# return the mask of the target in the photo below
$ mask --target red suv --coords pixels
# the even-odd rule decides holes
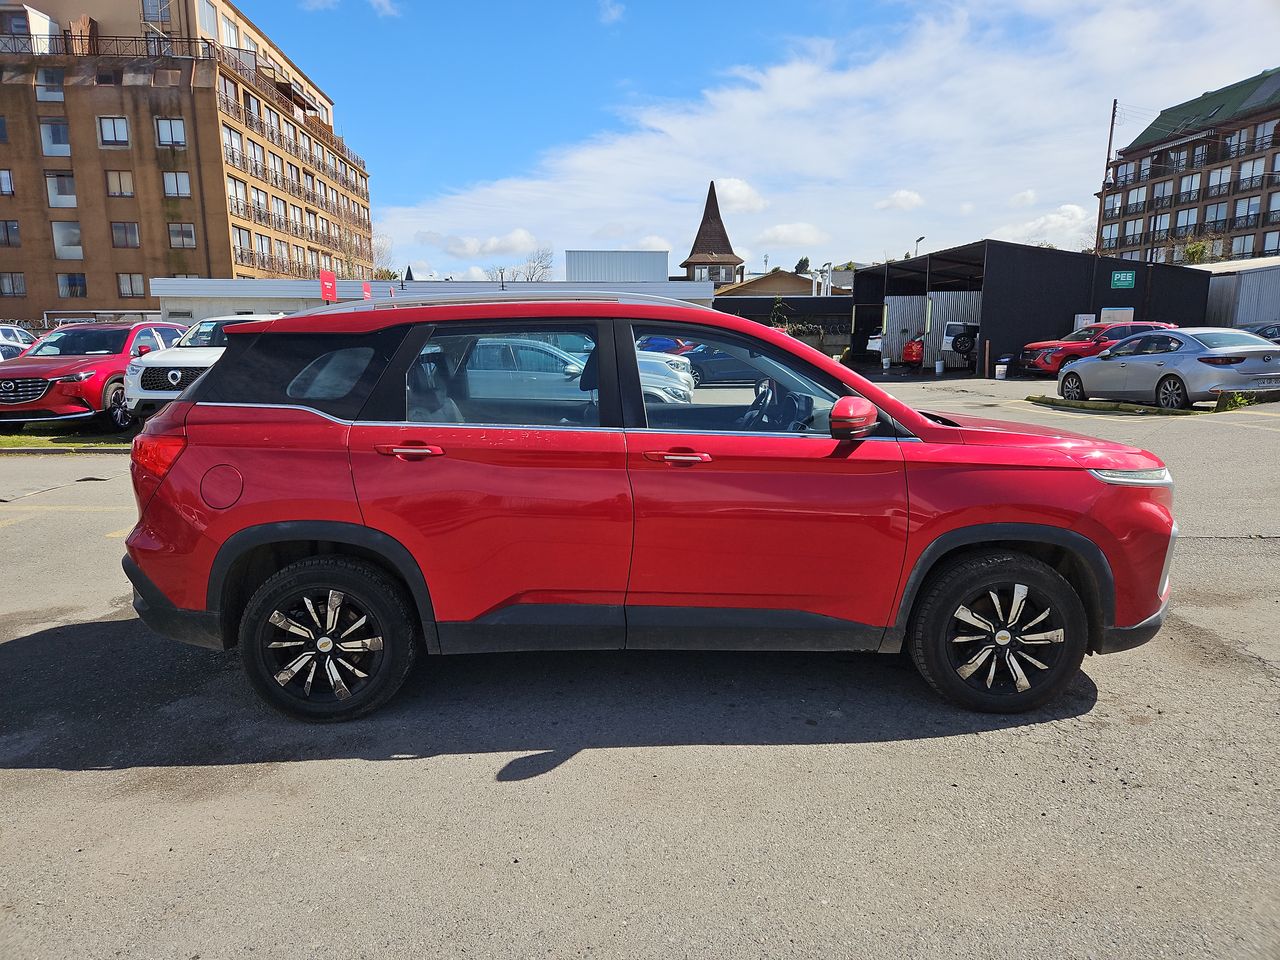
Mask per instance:
[[[1175,328],[1174,324],[1150,321],[1141,322],[1093,324],[1085,326],[1058,340],[1031,343],[1024,346],[1019,360],[1022,368],[1056,376],[1063,365],[1082,358],[1095,356],[1128,336],[1153,330]]]
[[[134,324],[89,323],[62,325],[47,334],[21,356],[0,367],[0,426],[21,426],[27,422],[66,421],[105,415],[115,429],[126,429],[134,419],[125,406],[124,372],[131,358],[174,345],[185,328],[176,324],[155,322]]]
[[[701,307],[623,295],[557,302],[478,301],[354,310],[349,305],[231,326],[225,355],[135,438],[131,470],[140,514],[123,560],[141,617],[161,634],[221,650],[238,644],[248,679],[270,705],[300,718],[330,721],[366,713],[392,697],[419,655],[536,650],[661,649],[875,651],[907,650],[937,692],[972,709],[1015,712],[1043,704],[1072,681],[1085,654],[1124,650],[1151,639],[1164,618],[1175,529],[1170,474],[1152,453],[1041,427],[915,410],[818,351],[777,330]],[[755,385],[698,387],[686,403],[643,391],[635,344],[646,336],[673,336],[711,346],[756,369]],[[572,334],[585,349],[562,363],[537,347]],[[540,365],[512,363],[513,350],[550,358]]]

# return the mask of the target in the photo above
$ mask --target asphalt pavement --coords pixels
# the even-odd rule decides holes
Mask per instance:
[[[1280,636],[1280,406],[1198,417],[1099,415],[1046,410],[1024,403],[1025,381],[891,384],[898,395],[931,409],[1037,422],[1140,444],[1163,456],[1176,474],[1180,540],[1171,619],[1154,642],[1131,652],[1086,660],[1083,674],[1059,703],[1023,717],[966,714],[938,701],[903,658],[871,655],[613,653],[461,657],[425,661],[390,707],[359,723],[320,727],[283,720],[259,704],[239,674],[238,659],[157,639],[134,619],[118,558],[135,514],[124,456],[0,457],[0,957],[733,957],[1280,957]]]

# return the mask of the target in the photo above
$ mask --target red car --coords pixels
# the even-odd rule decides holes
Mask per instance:
[[[1128,336],[1153,330],[1175,328],[1174,324],[1150,321],[1127,323],[1090,324],[1058,340],[1031,343],[1024,346],[1019,359],[1022,369],[1056,375],[1065,364],[1087,357],[1095,356]]]
[[[130,358],[173,345],[185,328],[177,324],[153,322],[133,324],[89,323],[63,325],[51,331],[19,357],[0,366],[0,427],[19,427],[28,422],[69,421],[104,415],[115,429],[126,429],[134,420],[125,407],[124,374]]]
[[[909,651],[922,674],[940,694],[973,709],[1008,712],[1042,705],[1071,682],[1085,654],[1125,650],[1152,638],[1164,618],[1175,532],[1170,474],[1154,454],[1053,429],[915,410],[825,355],[778,330],[703,308],[639,297],[535,303],[491,295],[484,301],[358,310],[331,308],[228,327],[227,351],[211,371],[148,423],[133,444],[132,476],[140,515],[123,559],[141,617],[162,634],[221,650],[238,644],[248,681],[277,710],[311,720],[343,719],[370,711],[392,696],[419,655],[538,650],[656,649]],[[698,341],[755,366],[756,388],[697,387],[693,403],[645,399],[637,362],[636,340],[660,334]],[[588,347],[581,362],[542,368],[506,363],[502,344],[532,344],[567,333],[582,336]]]

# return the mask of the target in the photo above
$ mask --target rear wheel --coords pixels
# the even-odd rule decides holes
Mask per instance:
[[[1062,383],[1062,395],[1064,399],[1075,401],[1081,401],[1089,399],[1081,378],[1077,373],[1069,373],[1064,376]]]
[[[1003,551],[965,556],[947,564],[929,579],[913,616],[908,641],[916,668],[939,694],[963,706],[985,712],[1013,713],[1039,707],[1059,694],[1077,674],[1087,647],[1087,623],[1083,605],[1071,585],[1049,565],[1023,554]]]
[[[1186,387],[1178,376],[1167,376],[1159,381],[1156,388],[1155,405],[1165,409],[1186,409],[1189,405]]]
[[[250,599],[240,623],[239,644],[245,673],[258,694],[272,707],[292,717],[319,722],[352,719],[378,708],[397,692],[413,664],[417,653],[415,621],[403,591],[372,564],[339,557],[318,557],[294,563],[269,578]]]

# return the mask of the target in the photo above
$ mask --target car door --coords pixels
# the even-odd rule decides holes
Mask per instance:
[[[829,435],[830,404],[849,388],[778,346],[713,328],[623,321],[616,335],[627,416],[627,463],[634,498],[636,522],[627,597],[628,647],[871,649],[878,644],[890,612],[903,559],[907,520],[904,462],[892,424],[885,420],[870,439],[839,441]],[[725,353],[750,373],[743,379],[768,381],[760,395],[751,387],[696,387],[692,403],[642,403],[635,377],[634,337],[660,334],[689,337]]]
[[[1151,333],[1138,339],[1135,350],[1125,361],[1125,395],[1130,398],[1152,401],[1155,397],[1157,383],[1169,371],[1178,351],[1184,346],[1181,340],[1171,335],[1160,333]]]
[[[624,638],[623,606],[631,549],[632,513],[610,327],[593,321],[546,325],[541,321],[476,321],[444,323],[411,333],[350,434],[350,458],[357,493],[366,524],[399,540],[418,561],[431,595],[440,649],[446,653],[545,648],[620,648]],[[472,352],[487,341],[499,341],[492,360],[500,365],[510,343],[545,329],[561,329],[588,335],[596,346],[573,397],[551,399],[529,391],[523,379],[469,364]],[[471,388],[483,379],[479,396]]]
[[[1107,348],[1107,356],[1098,355],[1095,359],[1068,368],[1081,374],[1087,394],[1101,398],[1118,399],[1126,398],[1128,363],[1142,337],[1136,337]]]

